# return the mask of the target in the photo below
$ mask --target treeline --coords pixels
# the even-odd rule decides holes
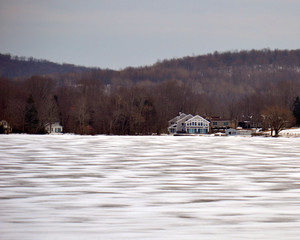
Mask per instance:
[[[69,64],[59,64],[55,63],[45,60],[36,59],[32,57],[28,58],[24,57],[12,56],[9,54],[0,54],[0,76],[12,79],[17,78],[26,78],[30,77],[34,75],[50,75],[54,74],[55,75],[67,73],[79,73],[86,72],[92,70],[92,68],[88,68],[80,66]]]
[[[120,71],[106,70],[95,70],[83,73],[68,73],[63,75],[57,74],[50,77],[33,76],[21,81],[13,81],[7,78],[0,78],[0,118],[8,120],[16,132],[42,132],[44,123],[58,121],[64,126],[64,131],[82,134],[149,134],[166,132],[168,121],[177,115],[179,111],[204,116],[218,116],[242,122],[246,121],[259,122],[263,121],[262,115],[274,107],[292,112],[296,97],[300,95],[300,50],[286,51],[259,50],[237,52],[217,53],[194,57],[188,57],[181,59],[166,60],[149,67],[129,68]],[[29,108],[37,122],[33,128],[29,128],[30,120]]]
[[[192,113],[197,111],[196,102],[201,103],[198,95],[193,93],[189,87],[181,85],[176,82],[172,81],[163,82],[149,87],[126,87],[115,85],[107,85],[98,80],[86,79],[82,79],[72,86],[58,86],[55,80],[48,78],[35,76],[21,82],[14,82],[8,79],[0,78],[0,118],[8,121],[15,132],[42,133],[46,123],[59,121],[64,126],[64,132],[68,132],[82,134],[148,134],[165,132],[167,127],[167,121],[182,109]]]

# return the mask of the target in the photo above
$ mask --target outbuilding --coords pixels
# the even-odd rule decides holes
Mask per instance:
[[[47,123],[45,126],[45,131],[50,134],[53,133],[62,133],[63,131],[63,126],[61,126],[59,122],[54,122],[56,123]]]

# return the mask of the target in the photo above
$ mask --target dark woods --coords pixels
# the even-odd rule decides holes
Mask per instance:
[[[23,68],[18,65],[29,61],[21,61],[16,65],[15,60],[10,59],[11,63],[6,65],[1,64],[1,72],[4,77],[9,68],[10,78],[0,77],[0,118],[8,121],[15,132],[42,133],[46,123],[60,122],[66,132],[82,134],[149,134],[166,132],[168,121],[177,115],[179,111],[204,116],[218,116],[242,122],[244,121],[261,122],[271,119],[268,114],[274,113],[275,109],[283,111],[286,115],[299,113],[295,106],[300,106],[299,99],[295,101],[300,94],[300,50],[290,51],[268,50],[256,51],[249,51],[218,53],[195,57],[189,57],[159,62],[152,66],[136,68],[129,68],[119,71],[93,69],[89,71],[73,71],[68,73],[56,74],[44,72],[43,76],[24,77],[19,70]],[[18,70],[18,78],[13,75],[14,69],[12,65]],[[31,60],[35,64],[36,72],[39,73],[39,64]],[[45,61],[42,67],[45,71]]]

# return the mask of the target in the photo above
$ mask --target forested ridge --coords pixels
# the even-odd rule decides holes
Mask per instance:
[[[83,67],[70,64],[59,64],[51,62],[46,60],[36,59],[32,57],[28,58],[24,57],[12,56],[9,54],[0,54],[0,76],[12,79],[17,78],[23,78],[30,77],[34,75],[43,75],[60,74],[73,72],[76,73],[85,72],[91,70],[92,68]]]
[[[216,52],[212,54],[159,61],[155,65],[135,68],[129,67],[119,71],[87,68],[51,71],[46,71],[42,74],[32,68],[32,75],[22,74],[9,76],[1,61],[0,98],[0,118],[8,120],[14,129],[23,132],[40,132],[44,123],[58,121],[64,126],[64,132],[73,132],[83,134],[144,134],[161,133],[166,131],[167,121],[176,115],[179,111],[204,116],[218,116],[234,120],[238,122],[248,120],[262,122],[262,114],[273,107],[278,107],[292,112],[296,97],[300,95],[300,50],[265,50],[240,51],[220,53]],[[29,103],[29,98],[34,106],[39,124],[29,130],[25,128],[24,116]],[[29,65],[31,61],[38,66],[39,60],[25,60]],[[20,61],[10,58],[11,62]]]

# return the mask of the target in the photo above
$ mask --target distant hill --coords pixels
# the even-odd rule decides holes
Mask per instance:
[[[31,76],[36,75],[42,76],[55,74],[76,73],[80,73],[90,71],[93,69],[91,68],[83,67],[70,64],[59,64],[55,63],[45,60],[41,60],[32,58],[18,57],[14,57],[8,54],[0,54],[0,76],[12,79],[17,78],[26,78]]]
[[[288,84],[294,86],[292,95],[295,95],[300,83],[300,50],[276,50],[264,49],[259,50],[228,52],[221,53],[217,52],[210,54],[159,61],[151,66],[139,67],[129,67],[119,71],[106,69],[82,67],[69,64],[59,64],[43,60],[37,60],[32,58],[16,57],[0,54],[0,76],[12,79],[17,78],[27,79],[34,75],[39,76],[47,76],[59,81],[59,86],[77,84],[76,82],[81,79],[96,81],[115,87],[131,87],[136,86],[145,88],[170,81],[179,85],[192,88],[193,92],[205,96],[214,97],[218,100],[244,96],[256,93],[263,94],[278,88],[280,84],[284,86],[281,90]]]
[[[221,96],[228,97],[228,95],[237,96],[259,92],[263,92],[270,91],[270,87],[280,82],[285,81],[298,84],[300,81],[300,50],[274,50],[264,49],[258,50],[220,53],[216,52],[212,54],[166,60],[158,62],[151,66],[141,67],[137,68],[129,67],[120,71],[95,70],[86,77],[101,81],[106,84],[126,86],[145,86],[170,81],[174,81],[180,84],[190,85],[195,93],[219,97]]]
[[[170,80],[177,80],[183,82],[187,82],[194,81],[203,83],[217,80],[220,81],[233,82],[238,83],[243,82],[249,84],[252,80],[260,78],[265,74],[263,81],[270,80],[272,73],[276,73],[276,78],[288,73],[294,75],[300,73],[300,50],[274,50],[264,49],[260,50],[229,52],[221,53],[217,52],[210,54],[195,56],[191,56],[175,59],[169,59],[157,62],[151,66],[141,67],[129,67],[119,71],[98,69],[79,66],[68,64],[61,64],[55,63],[45,60],[40,60],[32,58],[18,57],[14,57],[8,54],[0,54],[0,76],[12,79],[15,78],[27,78],[34,75],[38,76],[53,75],[62,75],[67,73],[71,73],[78,78],[78,74],[83,74],[87,72],[86,78],[94,78],[109,84],[113,84],[130,85],[143,82],[153,82],[155,83]]]
[[[249,78],[253,80],[253,75],[260,75],[264,74],[288,72],[292,74],[300,72],[300,50],[273,50],[265,49],[263,50],[257,50],[219,53],[217,52],[210,54],[197,56],[166,60],[157,63],[150,67],[130,68],[125,69],[119,73],[122,78],[127,78],[134,82],[137,82],[145,80],[154,81],[154,82],[166,80],[179,80],[185,82],[190,80],[203,82],[204,80],[211,81],[215,78],[219,80],[225,80],[237,82],[244,81],[240,78],[246,77],[245,81],[249,83]]]

